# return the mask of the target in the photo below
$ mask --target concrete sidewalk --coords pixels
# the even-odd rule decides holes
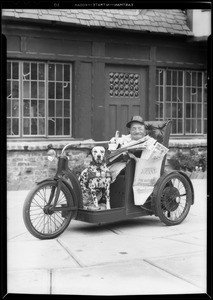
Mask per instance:
[[[190,212],[184,222],[177,226],[165,226],[158,218],[151,216],[113,223],[99,226],[73,220],[67,229],[59,238],[52,240],[40,240],[33,237],[25,228],[22,217],[22,209],[25,198],[28,191],[20,191],[8,192],[8,212],[7,216],[8,224],[8,293],[51,294],[90,295],[134,295],[167,294],[187,294],[206,293],[206,205],[207,199],[206,180],[193,179],[192,181],[195,191],[195,204],[191,208]]]

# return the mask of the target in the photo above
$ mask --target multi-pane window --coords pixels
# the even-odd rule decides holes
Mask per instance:
[[[49,135],[70,135],[70,118],[71,104],[70,100],[71,94],[71,81],[70,83],[71,76],[70,69],[70,65],[64,64],[66,65],[60,64],[49,64],[48,67],[48,129]]]
[[[20,134],[20,88],[19,67],[19,63],[15,62],[11,62],[7,64],[7,134],[11,135],[16,136]]]
[[[172,119],[172,134],[185,135],[191,135],[206,134],[207,130],[207,107],[206,84],[206,74],[201,71],[196,71],[164,69],[157,69],[156,78],[156,120]]]
[[[30,62],[26,61],[22,62],[8,61],[7,66],[7,132],[8,136],[26,137],[39,136],[71,136],[71,65],[64,63],[56,63]]]
[[[32,135],[45,135],[45,116],[46,112],[45,101],[46,97],[45,92],[45,63],[39,63],[23,62],[22,83],[22,91],[23,107],[22,111],[23,117],[22,132],[23,136]]]

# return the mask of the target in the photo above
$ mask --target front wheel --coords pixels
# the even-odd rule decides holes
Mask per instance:
[[[181,223],[185,219],[189,212],[192,201],[193,195],[192,188],[189,182],[186,177],[181,174],[177,172],[173,172],[165,177],[160,183],[157,187],[157,191],[155,197],[154,205],[155,211],[161,221],[167,225],[176,225]]]
[[[42,239],[50,239],[58,237],[68,226],[75,213],[76,212],[72,209],[74,206],[74,200],[70,192],[66,186],[62,183],[61,189],[55,209],[52,206],[56,194],[57,186],[57,181],[49,180],[39,184],[33,189],[29,193],[26,198],[23,208],[23,219],[26,227],[31,234],[37,238]],[[53,197],[50,204],[49,201],[51,193]]]

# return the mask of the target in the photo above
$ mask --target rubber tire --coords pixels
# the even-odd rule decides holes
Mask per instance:
[[[35,195],[38,191],[46,186],[57,186],[57,182],[53,180],[49,180],[41,183],[34,187],[28,194],[25,200],[23,208],[23,219],[26,227],[31,234],[35,237],[41,239],[52,239],[57,237],[63,233],[68,226],[72,218],[75,213],[75,211],[68,211],[67,217],[63,225],[56,231],[52,233],[42,233],[37,230],[36,229],[33,225],[31,221],[30,214],[30,209],[32,202],[33,199]],[[62,185],[61,189],[66,199],[68,206],[74,206],[74,203],[73,198],[70,192],[66,186],[62,183]]]
[[[163,223],[169,226],[177,225],[179,224],[185,219],[189,212],[192,202],[192,192],[190,184],[186,178],[182,174],[178,173],[170,173],[161,183],[161,184],[158,189],[155,200],[154,204],[155,208],[155,211],[157,215]],[[169,182],[173,179],[174,179],[176,178],[181,181],[185,188],[186,192],[186,205],[182,214],[181,217],[176,220],[169,220],[164,216],[161,204],[161,197],[163,194],[164,188],[169,186]]]

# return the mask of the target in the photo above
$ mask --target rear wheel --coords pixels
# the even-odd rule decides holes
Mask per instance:
[[[42,239],[50,239],[55,238],[61,234],[68,226],[76,211],[76,210],[64,210],[62,209],[74,207],[74,200],[70,192],[66,186],[62,182],[61,190],[58,199],[56,207],[57,211],[53,211],[52,207],[56,193],[57,187],[57,181],[50,180],[39,184],[33,190],[29,192],[25,201],[23,209],[23,217],[25,225],[28,230],[31,234],[37,238]],[[50,204],[48,202],[52,191],[53,198]]]
[[[157,189],[154,206],[155,206],[155,211],[161,221],[167,225],[176,225],[181,223],[185,219],[189,212],[192,201],[192,191],[191,186],[186,177],[181,174],[177,172],[175,172],[168,175],[164,178],[160,184]]]

